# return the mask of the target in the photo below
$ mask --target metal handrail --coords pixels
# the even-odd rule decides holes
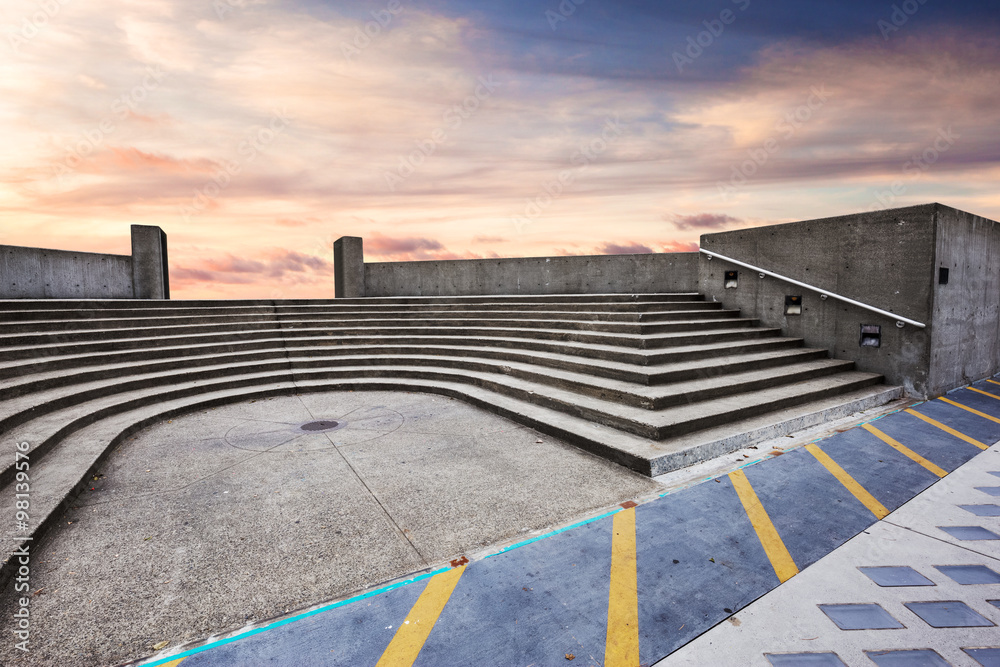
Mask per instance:
[[[903,317],[891,312],[872,306],[854,300],[802,282],[767,270],[762,268],[733,259],[716,252],[701,248],[700,252],[706,255],[708,260],[717,257],[722,260],[758,272],[761,279],[766,275],[819,293],[823,299],[828,297],[871,311],[896,320],[896,326],[901,329],[906,323],[919,328],[926,328],[925,324]]]

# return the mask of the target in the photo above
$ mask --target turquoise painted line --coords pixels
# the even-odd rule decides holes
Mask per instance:
[[[515,544],[485,556],[483,560],[503,554],[539,541],[582,526],[607,518],[624,510],[619,508],[608,513],[560,528],[550,532]]]
[[[337,602],[272,623],[228,638],[217,641],[147,663],[137,663],[143,667],[154,667],[185,658],[228,644],[248,638],[258,634],[287,625],[294,622],[385,593],[428,579],[440,573],[449,571],[453,568],[449,566],[403,581],[392,584]]]

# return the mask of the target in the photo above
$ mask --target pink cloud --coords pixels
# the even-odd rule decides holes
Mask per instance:
[[[679,229],[686,230],[720,229],[743,222],[741,219],[724,214],[703,213],[687,215],[675,214],[663,217]]]
[[[649,254],[654,252],[651,247],[634,242],[630,242],[625,244],[619,244],[607,242],[595,249],[597,254],[611,255],[628,254]]]
[[[410,237],[393,238],[380,234],[374,234],[364,240],[365,251],[377,256],[392,256],[430,251],[443,251],[444,247],[440,242],[426,238]]]

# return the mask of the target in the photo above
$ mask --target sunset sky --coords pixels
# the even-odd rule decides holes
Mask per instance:
[[[1000,220],[1000,23],[994,3],[749,0],[692,2],[393,0],[6,0],[0,6],[0,122],[0,244],[129,254],[129,224],[160,225],[169,236],[173,298],[332,297],[332,242],[341,235],[362,236],[368,261],[693,250],[701,233],[935,201]]]

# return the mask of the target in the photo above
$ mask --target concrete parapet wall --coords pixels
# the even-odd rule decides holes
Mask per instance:
[[[1000,316],[997,311],[1000,298],[1000,224],[935,203],[919,206],[704,235],[701,247],[925,324],[924,330],[910,325],[897,328],[895,319],[832,299],[823,300],[819,294],[775,278],[760,278],[754,271],[702,255],[699,271],[700,291],[710,298],[759,319],[766,326],[781,327],[785,335],[802,337],[809,346],[827,348],[834,358],[854,360],[860,370],[884,374],[890,383],[902,385],[911,396],[927,398],[1000,371]],[[861,346],[861,325],[881,327],[880,347]],[[785,314],[786,297],[801,296],[801,315]],[[726,288],[726,271],[738,270],[737,287]],[[940,267],[949,268],[949,283],[939,284]]]
[[[608,293],[697,292],[698,253],[664,253],[652,254],[545,257],[434,261],[364,263],[365,295],[371,297],[402,296],[526,295]]]
[[[930,394],[940,393],[1000,373],[1000,254],[1000,223],[939,204],[936,208],[936,229],[934,291],[930,377]],[[947,282],[942,283],[941,269],[947,269]]]
[[[0,298],[91,298],[96,297],[121,299],[132,298],[132,258],[128,256],[31,248],[5,245],[0,247]]]
[[[363,239],[359,237],[343,237],[334,242],[333,252],[334,258],[335,298],[358,298],[366,296],[365,273],[365,266],[363,258]]]
[[[133,225],[132,230],[132,256],[56,250],[15,246],[0,246],[0,299],[169,299],[166,245],[166,235],[157,227]]]

